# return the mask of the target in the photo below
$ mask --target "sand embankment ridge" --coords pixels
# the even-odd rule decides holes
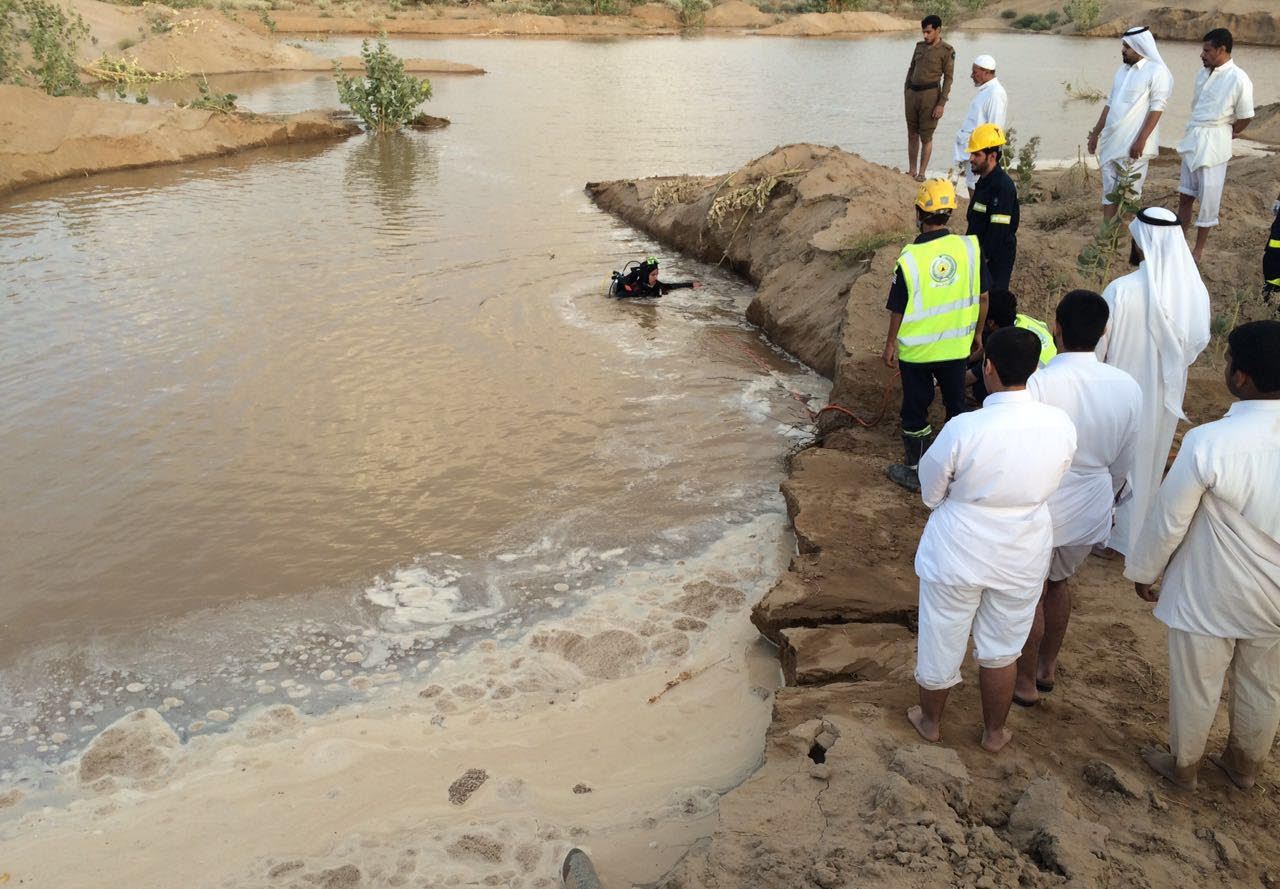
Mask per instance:
[[[93,39],[80,44],[78,62],[90,68],[102,57],[123,58],[149,72],[180,72],[190,76],[240,73],[332,70],[334,60],[276,38],[259,19],[236,19],[210,9],[177,10],[151,3],[146,8],[117,6],[95,0],[74,0],[73,7],[85,19]],[[484,68],[448,60],[405,58],[405,69],[416,74],[484,74]],[[344,70],[357,71],[363,67],[359,57],[345,56],[336,59]]]
[[[1120,576],[1121,564],[1091,558],[1075,582],[1076,610],[1056,691],[1038,707],[1012,716],[1014,744],[994,760],[977,746],[980,722],[976,682],[965,683],[950,704],[943,746],[923,745],[903,716],[914,699],[915,549],[928,510],[885,478],[884,466],[901,455],[896,423],[899,389],[879,360],[886,322],[884,299],[900,244],[912,235],[910,209],[914,185],[906,176],[832,148],[792,144],[755,160],[731,175],[666,177],[590,184],[587,192],[601,206],[671,247],[713,262],[724,260],[759,286],[748,315],[773,341],[834,380],[832,399],[867,420],[866,428],[837,413],[823,414],[818,445],[796,455],[783,490],[798,542],[789,570],[753,611],[754,624],[777,645],[789,687],[778,691],[762,769],[721,801],[721,826],[711,843],[698,847],[659,885],[666,889],[750,886],[769,889],[806,885],[931,889],[935,887],[1170,886],[1268,885],[1280,864],[1272,839],[1270,789],[1280,777],[1272,763],[1256,793],[1242,794],[1206,773],[1197,798],[1176,797],[1136,756],[1143,744],[1164,742],[1168,692],[1163,628]],[[1024,207],[1014,288],[1029,313],[1040,318],[1064,291],[1084,283],[1073,260],[1097,226],[1097,175],[1070,171],[1039,177],[1047,199]],[[1211,245],[1203,272],[1218,311],[1227,311],[1239,289],[1256,289],[1274,189],[1274,159],[1238,159],[1228,181],[1223,229]],[[1219,417],[1228,402],[1212,345],[1192,373],[1185,409],[1195,424]],[[767,194],[759,211],[711,213],[717,200],[751,187]],[[1175,191],[1177,166],[1155,163],[1147,192],[1157,202]]]
[[[37,90],[14,86],[0,86],[0,195],[40,183],[100,172],[176,163],[228,154],[246,149],[345,138],[361,131],[353,121],[338,119],[326,112],[309,112],[287,115],[225,114],[208,111],[104,101],[90,98],[53,98]]]

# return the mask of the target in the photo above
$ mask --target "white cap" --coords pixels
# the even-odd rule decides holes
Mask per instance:
[[[977,67],[992,71],[996,71],[996,61],[991,55],[985,54],[977,56],[972,63]]]

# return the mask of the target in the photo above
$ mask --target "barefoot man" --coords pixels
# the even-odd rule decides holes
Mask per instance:
[[[1112,527],[1113,505],[1130,472],[1143,402],[1141,389],[1131,375],[1098,361],[1094,350],[1108,323],[1109,308],[1099,293],[1077,289],[1065,295],[1057,307],[1052,331],[1059,351],[1047,366],[1030,377],[1026,388],[1034,399],[1065,410],[1076,428],[1077,446],[1071,467],[1048,503],[1053,523],[1054,548],[1049,574],[1031,632],[1019,661],[1014,703],[1030,707],[1055,687],[1057,658],[1065,636],[1072,606],[1068,582],[1089,555],[1093,545],[1107,540]]]
[[[920,581],[917,671],[920,705],[909,709],[908,718],[924,739],[935,742],[941,739],[941,719],[950,688],[962,681],[960,671],[971,632],[978,664],[984,726],[981,745],[994,754],[1012,737],[1005,725],[1012,699],[1017,660],[1026,641],[1049,567],[1053,540],[1051,518],[1046,502],[1069,468],[1076,446],[1076,432],[1064,411],[1032,400],[1025,383],[1037,367],[1042,343],[1031,331],[1013,327],[995,331],[986,342],[983,372],[989,393],[981,409],[954,417],[918,464],[923,502],[933,510],[921,539],[914,565]]]
[[[1195,789],[1200,764],[1218,708],[1225,677],[1230,676],[1229,733],[1222,755],[1211,758],[1240,789],[1251,787],[1268,756],[1280,722],[1280,495],[1280,321],[1258,321],[1239,326],[1228,336],[1226,387],[1238,400],[1223,418],[1189,431],[1125,567],[1125,576],[1134,581],[1137,594],[1146,601],[1158,601],[1154,616],[1167,625],[1170,681],[1169,752],[1154,747],[1143,754],[1150,767],[1182,789]],[[1152,586],[1161,574],[1164,582],[1157,592]]]
[[[1199,201],[1199,210],[1195,222],[1196,242],[1192,252],[1197,264],[1201,261],[1210,228],[1217,226],[1228,164],[1232,155],[1232,140],[1243,132],[1254,116],[1252,80],[1232,61],[1233,37],[1226,28],[1217,28],[1204,35],[1201,56],[1203,67],[1196,80],[1191,114],[1184,137],[1177,147],[1182,159],[1179,188],[1179,219],[1184,229],[1191,225],[1193,205]]]

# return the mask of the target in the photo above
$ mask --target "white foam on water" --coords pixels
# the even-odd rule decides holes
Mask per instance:
[[[433,568],[419,564],[409,567],[396,569],[390,577],[378,578],[364,593],[366,599],[373,604],[391,610],[393,622],[401,624],[418,624],[446,626],[473,622],[492,617],[502,610],[501,604],[493,602],[477,603],[464,597],[461,583],[465,574],[452,568]]]

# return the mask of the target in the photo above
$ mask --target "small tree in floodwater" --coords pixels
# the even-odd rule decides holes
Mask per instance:
[[[416,78],[406,72],[404,62],[390,51],[384,34],[378,38],[376,48],[371,48],[367,40],[362,42],[361,54],[364,65],[365,77],[350,77],[341,68],[340,63],[335,61],[334,68],[340,98],[365,124],[370,131],[380,133],[397,130],[411,122],[417,114],[418,107],[432,96],[430,80]]]

